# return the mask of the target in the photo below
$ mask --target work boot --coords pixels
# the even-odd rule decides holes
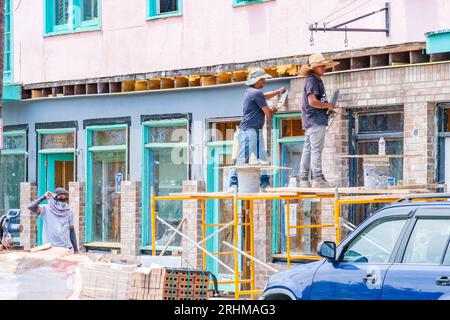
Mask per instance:
[[[300,178],[299,181],[299,187],[302,188],[311,188],[311,184],[309,180],[309,179]]]
[[[329,183],[324,177],[325,176],[321,176],[321,177],[314,178],[312,181],[312,188],[333,188],[334,186]]]

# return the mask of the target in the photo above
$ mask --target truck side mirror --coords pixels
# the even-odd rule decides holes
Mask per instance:
[[[335,260],[336,258],[336,243],[335,243],[331,241],[324,241],[319,244],[317,252],[319,256],[332,260]]]

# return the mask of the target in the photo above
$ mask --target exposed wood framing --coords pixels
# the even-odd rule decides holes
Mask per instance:
[[[257,67],[264,68],[273,78],[295,76],[301,66],[308,63],[308,56],[299,56],[264,60],[246,63],[238,63],[180,70],[156,72],[91,79],[76,80],[29,84],[24,85],[22,91],[22,99],[29,99],[89,94],[101,94],[182,88],[237,83],[246,81],[250,69]],[[450,60],[450,53],[426,55],[425,50],[425,43],[419,42],[383,47],[369,48],[324,54],[326,58],[333,59],[341,63],[328,71],[334,72],[400,65],[444,61]]]

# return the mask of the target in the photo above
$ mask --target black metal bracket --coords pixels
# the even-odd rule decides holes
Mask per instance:
[[[324,31],[324,32],[328,31],[339,32],[381,32],[386,33],[386,36],[389,36],[390,32],[390,22],[391,10],[390,3],[385,3],[385,7],[381,9],[361,16],[339,24],[332,27],[326,27],[324,24],[324,27],[318,27],[318,23],[309,25],[309,30],[313,32]],[[385,29],[359,28],[348,28],[347,25],[356,21],[358,21],[370,16],[374,15],[381,12],[385,12]]]

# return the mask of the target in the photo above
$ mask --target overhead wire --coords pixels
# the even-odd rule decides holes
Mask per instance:
[[[330,14],[329,14],[324,18],[323,19],[316,22],[314,23],[320,23],[331,17],[339,12],[340,12],[345,9],[362,0],[354,0],[348,4],[338,9],[338,7],[342,0],[339,0],[339,1],[336,6],[332,11]]]
[[[348,14],[366,5],[372,1],[373,0],[369,0],[356,7],[357,8],[352,8],[352,9],[342,14],[327,22],[325,23],[328,24]]]

